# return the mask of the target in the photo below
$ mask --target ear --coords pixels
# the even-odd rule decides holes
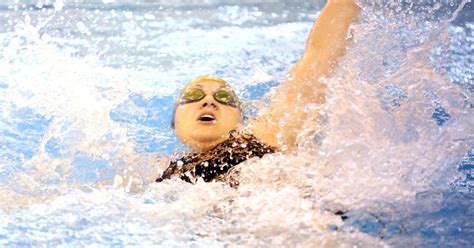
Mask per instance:
[[[171,127],[174,131],[175,127],[175,120],[176,110],[178,106],[179,105],[175,104],[172,114],[171,119]]]

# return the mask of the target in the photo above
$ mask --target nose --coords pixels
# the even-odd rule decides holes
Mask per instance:
[[[210,107],[216,109],[218,109],[218,105],[215,102],[212,96],[206,96],[203,100],[203,102],[201,106],[203,108]]]

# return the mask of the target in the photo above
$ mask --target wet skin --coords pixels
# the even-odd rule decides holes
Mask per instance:
[[[330,77],[340,57],[344,55],[350,39],[348,35],[349,29],[353,21],[357,19],[360,10],[354,0],[328,0],[313,26],[307,40],[304,54],[294,67],[290,70],[288,79],[280,84],[276,91],[271,103],[264,113],[249,121],[249,131],[260,141],[283,152],[292,152],[297,146],[297,141],[300,131],[308,117],[317,120],[319,113],[305,111],[305,107],[309,104],[325,104],[326,86],[324,78]],[[219,103],[212,97],[212,93],[224,85],[211,81],[198,84],[193,84],[192,87],[201,87],[205,92],[207,96],[198,102],[189,103],[178,106],[176,111],[175,124],[177,135],[182,142],[189,145],[196,151],[207,151],[227,139],[229,131],[235,129],[242,120],[242,115],[239,109]],[[212,115],[215,119],[208,121],[198,119],[205,114]]]
[[[187,103],[178,105],[175,117],[175,130],[178,137],[183,143],[189,145],[194,150],[199,152],[210,150],[218,144],[226,140],[230,131],[236,129],[242,120],[242,113],[238,108],[220,103],[214,99],[213,94],[223,86],[216,82],[205,82],[191,86],[202,89],[206,95],[203,99],[196,102]]]

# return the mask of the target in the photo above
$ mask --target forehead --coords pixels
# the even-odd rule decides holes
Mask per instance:
[[[189,85],[187,86],[202,83],[211,83],[209,82],[217,83],[223,86],[226,86],[227,84],[228,83],[224,80],[220,78],[214,77],[204,76],[200,76],[196,78],[187,84]]]
[[[187,86],[186,85],[186,89],[193,88],[197,88],[202,89],[202,90],[207,92],[210,91],[214,91],[221,88],[227,88],[228,86],[227,84],[219,82],[213,81],[205,81],[207,82],[202,82],[192,83]]]

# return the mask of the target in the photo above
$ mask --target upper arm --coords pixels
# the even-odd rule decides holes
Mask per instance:
[[[344,54],[347,42],[347,33],[350,25],[357,16],[359,11],[353,0],[330,0],[324,8],[313,26],[307,40],[305,50],[303,55],[296,65],[290,70],[288,79],[279,86],[271,104],[262,115],[258,116],[251,124],[252,131],[256,137],[269,145],[276,147],[283,151],[288,150],[292,150],[296,145],[296,141],[301,128],[305,120],[310,116],[315,117],[318,113],[310,112],[304,107],[308,104],[322,104],[325,100],[325,92],[326,86],[320,79],[329,75],[339,58]]]

